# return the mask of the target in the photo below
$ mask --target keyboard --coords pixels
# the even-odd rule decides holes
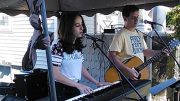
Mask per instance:
[[[129,94],[132,98],[131,92],[133,95],[134,91],[129,85],[129,84],[126,83],[121,81],[117,81],[115,82],[111,85],[104,86],[99,88],[95,89],[93,93],[89,94],[82,94],[78,96],[71,98],[65,101],[108,101],[112,100],[117,101],[117,99],[122,99],[129,96]],[[147,95],[148,91],[148,90],[151,86],[149,85],[151,84],[150,80],[135,80],[130,82],[139,90],[142,88],[143,90],[143,94],[144,92],[143,96]],[[139,97],[135,94],[134,93],[134,98],[138,98]]]

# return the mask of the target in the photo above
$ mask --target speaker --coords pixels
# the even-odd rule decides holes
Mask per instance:
[[[48,95],[48,86],[47,71],[37,71],[36,69],[36,72],[30,73],[19,74],[15,74],[15,80],[14,78],[15,86],[15,95],[18,97],[24,98],[29,101],[32,101],[40,98],[45,97]]]
[[[104,29],[104,33],[113,33],[114,34],[115,33],[115,29]]]

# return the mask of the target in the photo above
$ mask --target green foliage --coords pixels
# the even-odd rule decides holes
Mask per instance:
[[[175,63],[174,59],[170,56],[169,55],[167,62],[167,70],[166,74],[168,75],[168,79],[172,78],[174,75],[174,71]],[[173,51],[174,56],[175,55],[175,51]]]
[[[167,21],[167,25],[170,26],[174,26],[174,30],[175,30],[174,36],[179,39],[180,39],[180,12],[179,14],[180,10],[180,5],[177,6],[173,8],[172,9],[170,12],[168,12],[166,20]]]

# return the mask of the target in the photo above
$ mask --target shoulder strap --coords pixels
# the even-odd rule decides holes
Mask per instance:
[[[136,31],[139,35],[139,31],[140,32],[144,35],[152,39],[154,39],[152,37],[147,34],[146,34],[143,32],[137,29],[136,30]]]
[[[163,45],[163,43],[156,39],[152,37],[147,34],[146,34],[143,32],[137,29],[136,28],[137,33],[141,32],[142,34],[150,38],[155,42],[159,44]]]

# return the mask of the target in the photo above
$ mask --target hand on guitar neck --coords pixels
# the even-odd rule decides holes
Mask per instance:
[[[170,48],[169,50],[165,48],[165,49],[162,50],[162,52],[164,52],[168,57],[170,54],[173,50]]]

